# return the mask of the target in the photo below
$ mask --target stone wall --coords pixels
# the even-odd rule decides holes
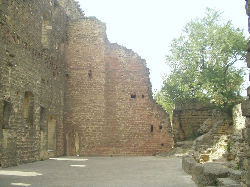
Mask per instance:
[[[69,19],[71,19],[75,20],[80,19],[84,17],[84,13],[81,9],[79,3],[73,0],[57,0],[59,1],[54,1],[59,3],[62,8],[63,6],[63,8]]]
[[[250,101],[249,97],[244,103],[243,101],[242,108],[243,116],[246,116],[246,128],[243,132],[243,137],[245,142],[248,146],[248,150],[247,148],[245,151],[246,156],[243,159],[243,168],[245,171],[242,177],[242,183],[246,186],[250,186],[250,148],[249,150],[250,142]],[[250,33],[250,1],[248,0],[246,0],[246,12],[248,16],[248,30]],[[250,67],[250,42],[249,40],[247,47],[247,65],[249,69]],[[250,87],[248,87],[247,92],[248,97],[250,96]]]
[[[236,185],[240,186],[240,182],[244,180],[244,158],[249,150],[249,148],[244,141],[244,137],[243,133],[246,128],[245,119],[241,114],[241,103],[233,108],[233,118],[224,113],[218,111],[212,115],[208,122],[213,125],[209,127],[209,131],[195,139],[192,148],[187,156],[183,158],[183,169],[188,173],[192,175],[192,179],[200,186],[209,186],[214,185],[225,186],[225,183],[232,185]]]
[[[160,152],[164,152],[172,148],[172,140],[171,129],[168,115],[153,102],[148,69],[146,68],[145,61],[132,51],[118,45],[109,43],[106,37],[105,25],[95,18],[86,18],[76,22],[74,21],[70,22],[69,37],[69,45],[67,49],[67,72],[68,76],[67,80],[65,116],[67,154],[70,155],[78,154],[83,155],[151,155]]]
[[[173,115],[172,124],[174,136],[176,141],[181,141],[189,139],[194,139],[199,135],[198,130],[203,123],[208,119],[212,117],[213,111],[213,106],[199,103],[192,103],[180,106],[176,106],[175,110],[173,111]]]
[[[52,156],[69,155],[149,155],[167,151],[172,148],[173,144],[169,117],[152,99],[151,85],[149,79],[149,73],[144,60],[130,50],[115,44],[110,44],[107,39],[105,25],[95,18],[85,18],[77,3],[73,0],[42,0],[38,1],[32,0],[28,1],[18,0],[0,0],[0,168],[48,158]]]
[[[65,101],[65,127],[67,155],[73,155],[78,154],[83,155],[88,150],[92,150],[96,147],[101,144],[104,137],[103,133],[105,126],[105,101],[104,97],[105,85],[105,64],[104,60],[105,44],[105,25],[93,18],[86,18],[82,20],[70,22],[69,29],[69,43],[66,49],[67,53],[67,73]],[[80,139],[76,138],[78,135]]]
[[[49,157],[48,147],[48,131],[51,131],[47,124],[49,120],[56,128],[50,138],[54,145],[54,149],[50,151],[50,155],[61,155],[64,153],[63,132],[63,113],[64,81],[64,61],[63,47],[66,40],[66,15],[60,6],[56,5],[53,1],[44,0],[38,1],[34,0],[30,1],[14,0],[16,1],[2,0],[0,4],[0,102],[0,164],[4,167],[21,163],[33,161]]]
[[[106,43],[106,50],[105,60],[106,66],[106,75],[105,94],[106,108],[105,113],[106,125],[110,127],[106,132],[107,139],[105,140],[113,142],[108,147],[114,147],[118,150],[117,154],[150,155],[165,152],[170,149],[173,145],[170,122],[169,117],[159,106],[155,104],[152,98],[151,86],[149,78],[149,70],[147,69],[145,60],[132,51],[116,44]],[[110,134],[113,134],[113,138],[110,140]]]

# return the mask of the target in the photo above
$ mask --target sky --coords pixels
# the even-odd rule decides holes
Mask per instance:
[[[186,23],[195,18],[204,16],[204,14],[206,7],[212,8],[223,12],[222,16],[226,21],[231,19],[234,26],[244,30],[245,35],[248,36],[247,29],[247,17],[245,11],[245,0],[164,0],[78,0],[80,5],[86,16],[94,16],[106,24],[108,38],[110,42],[122,45],[129,49],[131,49],[147,61],[147,66],[150,70],[150,76],[153,92],[160,89],[162,85],[164,75],[169,73],[170,71],[169,67],[165,64],[165,58],[168,53],[170,44],[172,40],[180,35]],[[242,63],[241,65],[245,67],[247,65]]]

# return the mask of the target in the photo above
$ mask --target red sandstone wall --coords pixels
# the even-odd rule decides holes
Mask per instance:
[[[106,40],[105,27],[102,23],[93,18],[86,18],[81,21],[71,23],[69,31],[69,45],[67,49],[67,53],[68,65],[67,64],[68,77],[65,101],[65,127],[67,154],[70,155],[78,154],[83,155],[151,155],[155,153],[164,152],[171,148],[173,143],[170,127],[169,116],[153,102],[148,70],[145,65],[145,61],[132,51],[115,44],[111,44]],[[137,95],[135,98],[131,98],[131,94]],[[151,133],[151,124],[154,128]]]
[[[86,154],[87,150],[91,150],[101,144],[103,136],[102,132],[105,124],[104,115],[105,105],[104,94],[105,74],[104,53],[105,47],[104,43],[105,35],[105,26],[96,19],[88,18],[82,20],[70,23],[69,28],[69,43],[67,49],[67,70],[68,76],[66,82],[65,107],[65,123],[66,145],[68,151],[67,154],[79,154],[83,155]],[[79,135],[80,139],[74,138]],[[77,149],[79,145],[81,149]]]
[[[155,108],[154,109],[155,104],[152,100],[151,86],[149,78],[149,73],[144,60],[132,51],[120,46],[116,44],[107,44],[105,61],[106,63],[106,85],[105,89],[106,107],[106,114],[105,119],[110,129],[107,134],[113,133],[113,145],[110,145],[115,148],[114,153],[123,154],[149,155],[154,153],[166,151],[167,149],[171,148],[171,143],[172,137],[168,132],[170,126],[168,115],[165,115]],[[151,125],[153,125],[153,132],[151,132]],[[131,94],[135,96],[135,98],[131,98]]]

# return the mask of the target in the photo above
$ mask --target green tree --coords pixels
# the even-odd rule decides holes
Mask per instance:
[[[168,99],[170,98],[165,97],[163,94],[163,92],[159,92],[154,95],[154,99],[155,99],[157,103],[161,105],[165,111],[166,111],[170,114],[170,118],[172,117],[173,107],[174,109],[174,104],[169,100]]]
[[[236,61],[245,60],[247,39],[245,37],[242,30],[233,27],[231,21],[224,23],[221,20],[221,13],[212,9],[207,8],[205,16],[202,18],[198,18],[187,23],[181,36],[172,41],[170,51],[166,58],[166,62],[171,68],[171,73],[165,77],[164,85],[159,94],[163,97],[167,98],[166,101],[178,104],[195,101],[213,103],[222,109],[226,110],[232,107],[241,98],[239,94],[242,88],[243,78],[244,72],[242,68],[237,68],[235,65]]]

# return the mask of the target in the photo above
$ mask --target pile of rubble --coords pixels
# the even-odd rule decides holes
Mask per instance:
[[[248,144],[244,141],[244,137],[245,119],[241,114],[239,109],[240,105],[235,107],[233,114],[233,118],[223,113],[217,111],[212,117],[206,120],[201,125],[199,130],[198,130],[201,135],[194,141],[192,147],[187,154],[183,157],[182,164],[183,168],[188,174],[192,175],[192,179],[200,186],[245,186],[247,177],[247,165],[249,164],[244,162],[245,158],[249,156],[249,148]]]

